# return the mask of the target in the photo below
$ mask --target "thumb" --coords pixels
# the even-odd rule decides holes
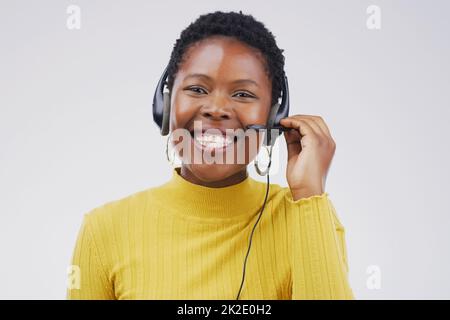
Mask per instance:
[[[288,162],[293,157],[298,156],[302,150],[300,133],[296,130],[289,130],[291,131],[286,131],[285,130],[284,135],[287,145],[288,157]]]

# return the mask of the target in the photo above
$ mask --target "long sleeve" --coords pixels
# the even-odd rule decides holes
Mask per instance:
[[[102,263],[100,254],[95,241],[89,214],[85,214],[82,225],[79,231],[71,262],[67,292],[67,299],[80,300],[94,299],[95,300],[114,299],[114,292],[110,283],[104,266]]]
[[[242,280],[242,270],[250,232],[259,215],[267,187],[265,183],[257,181],[249,177],[241,182],[227,187],[211,188],[189,182],[175,169],[171,180],[160,186],[152,187],[100,205],[85,214],[74,248],[67,299],[163,300],[210,299],[219,300],[235,299]],[[272,183],[264,212],[255,231],[247,268],[241,299],[258,300],[319,299],[354,299],[348,280],[348,266],[343,227],[327,194],[320,195],[294,201],[288,188]]]
[[[336,299],[340,300],[349,299],[355,299],[347,277],[349,272],[345,239],[345,229],[338,219],[335,209],[326,192],[322,194],[296,200],[293,200],[291,192],[287,192],[286,196],[289,224],[291,270],[291,291],[293,300],[302,299]]]

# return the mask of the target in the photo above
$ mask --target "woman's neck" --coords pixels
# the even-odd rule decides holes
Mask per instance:
[[[201,180],[197,177],[184,165],[181,166],[180,174],[184,179],[192,183],[200,185],[207,187],[217,188],[230,186],[241,182],[246,179],[248,175],[246,166],[243,170],[236,173],[231,176],[224,179],[210,182],[206,182]]]

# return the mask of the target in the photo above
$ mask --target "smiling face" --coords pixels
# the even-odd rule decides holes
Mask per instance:
[[[266,124],[270,108],[272,85],[271,81],[266,71],[264,58],[259,51],[232,37],[220,36],[212,36],[195,43],[188,48],[174,80],[171,96],[171,131],[182,128],[191,131],[195,126],[201,123],[202,129],[217,128],[217,131],[212,130],[208,132],[219,133],[228,129],[242,129],[249,124]],[[222,163],[198,163],[194,161],[194,152],[198,152],[203,155],[207,151],[192,138],[191,161],[183,161],[182,170],[188,170],[189,174],[194,180],[206,182],[216,182],[238,176],[246,173],[246,166],[255,157],[257,152],[248,147],[248,143],[243,144],[235,141],[226,148],[234,148],[235,160],[227,161],[224,154]],[[238,147],[245,155],[245,161],[237,161]],[[182,160],[184,155],[182,151],[177,154]],[[220,150],[216,148],[210,154],[214,155]],[[221,139],[218,144],[227,142]],[[258,139],[257,150],[260,144]],[[248,142],[247,136],[244,140]]]

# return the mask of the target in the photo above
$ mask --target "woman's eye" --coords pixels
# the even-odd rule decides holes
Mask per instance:
[[[201,87],[196,86],[192,86],[187,88],[186,89],[186,90],[191,91],[197,94],[203,94],[201,93],[207,94],[207,91]],[[240,98],[254,98],[254,96],[245,92],[244,92],[240,91],[242,92],[238,92],[234,95]]]
[[[203,88],[199,87],[190,87],[186,89],[194,92],[197,93],[202,93],[201,91],[205,92],[206,94],[206,92]]]
[[[239,92],[235,94],[238,95],[244,95],[239,97],[246,98],[251,98],[255,97],[245,92]]]

